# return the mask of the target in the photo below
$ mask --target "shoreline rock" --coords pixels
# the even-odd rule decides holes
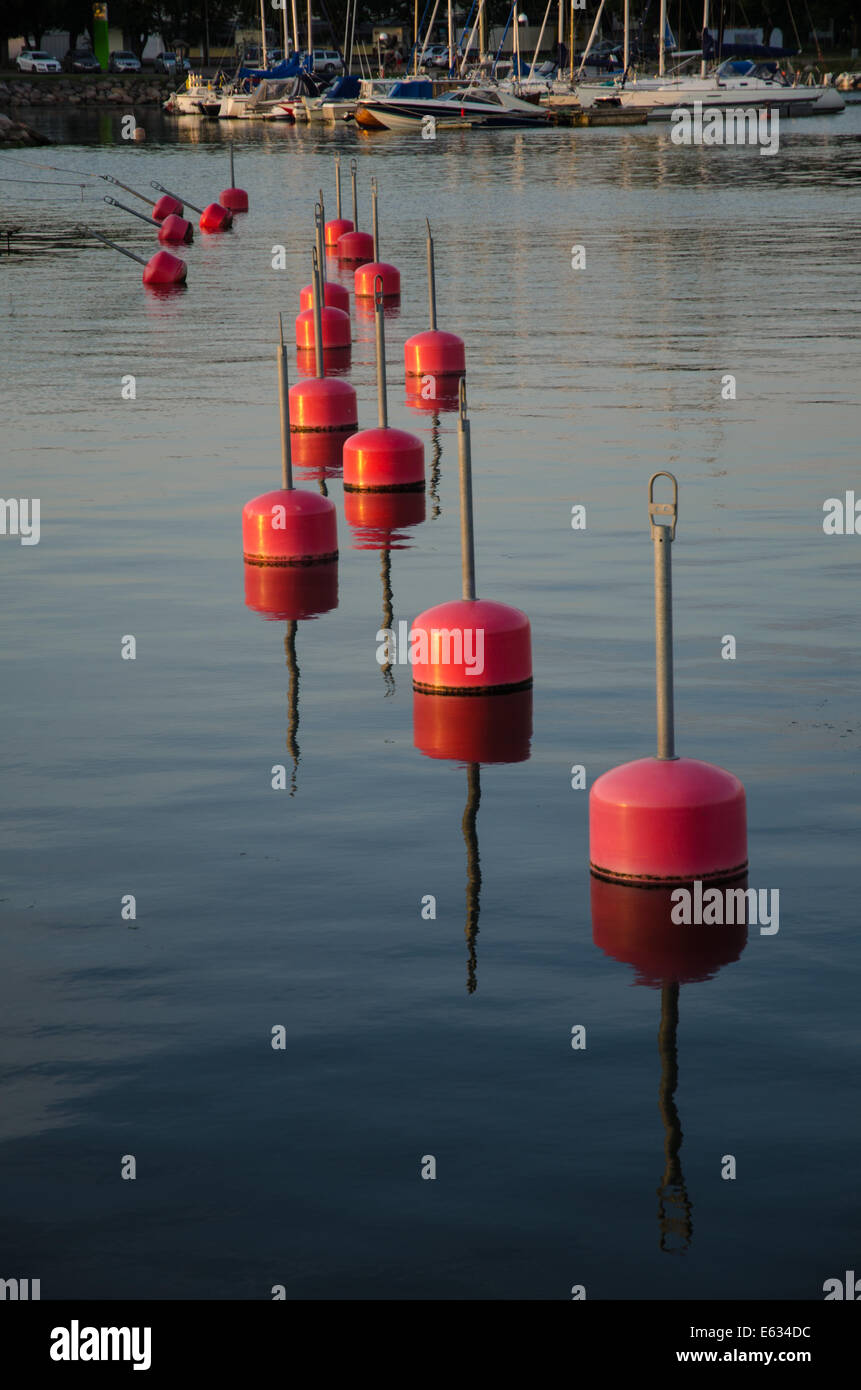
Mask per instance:
[[[125,82],[113,76],[89,81],[68,77],[54,77],[46,76],[37,81],[28,82],[11,79],[0,81],[0,109],[22,106],[47,107],[66,105],[76,107],[112,105],[129,107],[161,105],[179,84],[178,80],[169,76],[148,78]]]
[[[27,146],[44,146],[52,143],[49,138],[26,123],[14,120],[4,114],[0,113],[0,148],[11,148]]]

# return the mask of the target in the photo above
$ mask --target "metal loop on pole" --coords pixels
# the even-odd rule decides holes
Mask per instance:
[[[667,471],[661,470],[651,476],[648,486],[648,495],[650,528],[652,539],[662,538],[665,534],[670,541],[674,540],[678,515],[678,482],[675,476]],[[654,500],[654,489],[655,481],[660,477],[668,478],[672,484],[672,502],[659,503]],[[668,523],[658,522],[654,518],[665,516],[669,518]]]
[[[384,305],[383,280],[382,275],[376,275],[374,283],[374,291],[375,309],[382,309]]]
[[[466,420],[467,410],[466,383],[465,379],[461,377],[459,383],[459,417],[462,421]]]

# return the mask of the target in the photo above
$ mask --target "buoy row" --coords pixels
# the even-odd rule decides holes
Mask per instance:
[[[290,401],[286,349],[279,317],[279,342],[277,354],[282,455],[282,487],[255,497],[245,505],[242,520],[244,562],[250,566],[304,568],[336,564],[338,558],[337,521],[334,503],[326,497],[295,487],[293,478],[290,421]]]
[[[219,202],[200,209],[152,180],[151,187],[161,193],[148,216],[109,196],[104,197],[106,202],[156,227],[159,241],[164,245],[187,245],[193,241],[193,226],[183,215],[186,204],[200,215],[199,229],[208,233],[220,233],[232,227],[234,213],[248,210],[248,195],[244,190],[234,187],[234,153],[231,145],[230,152],[231,187],[222,191]],[[143,284],[154,287],[175,288],[185,286],[187,279],[187,264],[169,252],[161,251],[147,261],[98,233],[94,233],[107,245],[144,265]],[[103,179],[148,204],[153,200],[108,175],[101,175]]]

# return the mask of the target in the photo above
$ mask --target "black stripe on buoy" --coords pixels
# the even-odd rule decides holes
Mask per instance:
[[[244,554],[244,563],[261,567],[309,567],[320,564],[329,563],[338,560],[339,552],[336,550],[330,553],[299,556],[274,558],[267,556]]]
[[[534,679],[530,677],[517,683],[478,687],[442,686],[413,681],[413,690],[420,693],[443,696],[463,696],[467,697],[508,694],[532,689]]]

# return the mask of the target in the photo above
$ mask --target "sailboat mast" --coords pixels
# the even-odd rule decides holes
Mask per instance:
[[[700,67],[700,75],[703,80],[706,76],[705,37],[708,29],[709,15],[709,0],[704,0],[702,41],[703,49],[703,54]]]
[[[453,17],[452,0],[448,0],[447,9],[447,33],[449,68],[449,72],[453,70],[455,61],[454,56]]]
[[[297,55],[299,51],[299,38],[298,23],[297,0],[292,0],[292,16],[293,38],[293,50]]]
[[[307,9],[307,47],[309,58],[309,71],[310,69],[312,60],[311,57],[313,51],[312,28],[312,15],[311,0],[308,0]]]
[[[261,33],[262,65],[264,70],[268,68],[268,54],[266,41],[265,18],[265,0],[260,0]]]
[[[623,19],[624,27],[623,50],[623,76],[627,73],[629,62],[629,0],[624,0],[624,10]]]
[[[660,14],[659,55],[658,76],[662,78],[665,74],[665,37],[667,13],[666,10],[666,0],[661,0],[660,7]]]

